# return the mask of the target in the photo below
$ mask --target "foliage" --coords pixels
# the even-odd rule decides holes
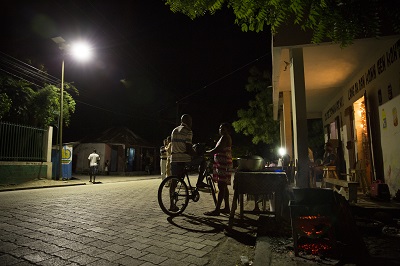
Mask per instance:
[[[279,142],[279,122],[273,120],[272,93],[270,74],[266,71],[262,72],[255,67],[250,70],[250,76],[248,79],[248,83],[246,86],[246,90],[251,93],[255,93],[255,99],[249,102],[249,108],[245,110],[243,109],[239,110],[238,113],[239,120],[233,122],[233,126],[236,132],[240,132],[247,136],[252,136],[252,142],[256,144],[260,143],[271,144]]]
[[[312,42],[317,43],[330,40],[335,42],[340,43],[344,46],[350,44],[355,38],[370,37],[377,37],[381,35],[381,31],[389,26],[384,23],[390,23],[389,28],[393,29],[394,33],[400,33],[400,7],[395,0],[353,0],[349,1],[333,0],[165,0],[166,4],[170,6],[171,11],[183,13],[193,19],[209,14],[213,15],[219,10],[226,7],[232,10],[236,18],[234,23],[240,26],[243,31],[254,31],[259,32],[264,30],[265,25],[268,25],[273,33],[277,33],[280,27],[289,22],[300,25],[303,30],[311,30],[313,34]]]
[[[25,124],[38,127],[48,127],[46,126],[57,124],[60,107],[60,89],[53,85],[46,84],[42,87],[38,87],[24,80],[19,80],[7,75],[0,75],[0,118],[4,120],[6,119],[10,122]],[[76,104],[71,94],[64,90],[63,121],[66,126],[70,125],[71,116],[75,111]],[[77,93],[76,88],[66,82],[65,88]]]
[[[3,119],[6,118],[11,122],[20,123],[28,121],[29,113],[29,104],[31,101],[34,91],[30,88],[29,83],[23,80],[17,80],[5,75],[0,75],[0,93],[7,95],[8,102],[5,103],[1,102],[2,107],[1,105],[0,109],[4,109],[8,109],[8,113],[3,114]]]
[[[7,113],[8,113],[11,107],[12,102],[10,98],[4,93],[0,93],[0,119]]]

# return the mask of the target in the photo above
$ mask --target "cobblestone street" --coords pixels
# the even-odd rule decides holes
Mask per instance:
[[[157,191],[160,179],[127,182],[105,183],[93,185],[47,188],[43,189],[10,191],[0,193],[0,257],[1,265],[235,265],[240,262],[240,256],[245,255],[251,260],[254,253],[255,238],[253,236],[253,228],[244,229],[244,237],[237,239],[225,235],[223,230],[227,227],[228,216],[207,218],[202,213],[213,209],[213,202],[210,194],[202,191],[199,203],[190,201],[184,215],[171,219],[160,210],[157,201]]]

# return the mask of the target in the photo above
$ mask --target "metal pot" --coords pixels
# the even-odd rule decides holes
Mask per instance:
[[[251,155],[249,156],[245,156],[238,158],[238,170],[241,171],[259,171],[265,168],[265,163],[264,159],[260,156],[255,155]]]

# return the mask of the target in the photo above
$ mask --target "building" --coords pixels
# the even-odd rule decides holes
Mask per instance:
[[[131,130],[125,127],[113,127],[115,128],[110,128],[96,135],[88,136],[76,143],[75,142],[73,153],[73,161],[72,172],[79,173],[89,172],[88,157],[89,155],[95,148],[101,159],[99,169],[100,172],[104,172],[104,164],[108,159],[109,163],[109,172],[115,174],[124,174],[141,171],[147,171],[146,167],[149,163],[156,167],[157,167],[156,160],[157,155],[155,146],[140,137]]]
[[[324,125],[325,141],[331,140],[337,143],[338,156],[341,162],[338,166],[340,173],[348,173],[357,166],[364,167],[369,185],[376,180],[387,183],[392,197],[400,188],[400,151],[396,147],[399,142],[398,110],[400,106],[400,35],[392,35],[379,38],[357,39],[351,46],[341,48],[339,44],[332,43],[310,44],[310,36],[293,26],[273,37],[272,46],[274,118],[281,122],[281,143],[287,150],[290,156],[298,160],[298,186],[308,187],[308,160],[307,127],[303,127],[310,118],[321,118]]]

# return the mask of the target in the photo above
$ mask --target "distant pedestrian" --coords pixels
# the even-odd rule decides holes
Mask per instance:
[[[172,175],[171,170],[171,136],[169,136],[167,137],[166,154],[167,159],[166,164],[166,177],[170,176]]]
[[[88,182],[92,182],[92,175],[93,177],[93,183],[95,183],[96,174],[98,173],[98,167],[100,160],[100,156],[97,154],[96,149],[93,149],[93,151],[89,156],[88,158],[90,170],[90,181]]]
[[[167,143],[167,139],[164,139],[163,142],[163,146],[160,147],[160,163],[161,177],[163,181],[165,179],[167,175],[166,176],[166,171],[167,153],[166,149]]]
[[[109,175],[109,160],[106,160],[104,167],[104,168],[106,175]]]

